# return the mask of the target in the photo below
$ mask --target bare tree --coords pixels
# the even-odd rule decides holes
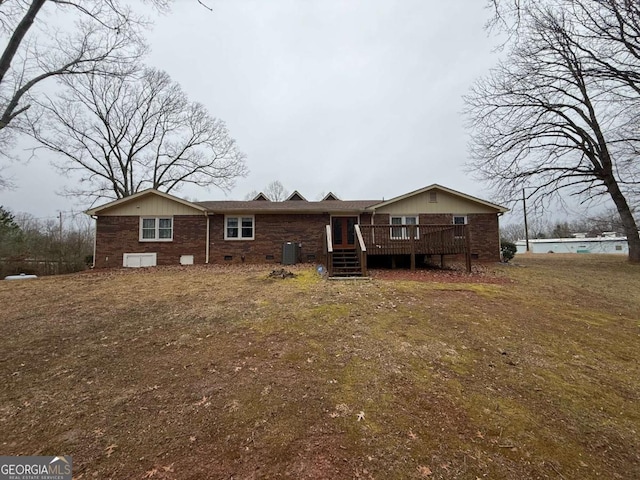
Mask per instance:
[[[266,186],[262,192],[270,201],[283,201],[289,196],[289,192],[285,188],[281,182],[277,180],[271,182]],[[258,196],[260,192],[256,190],[252,190],[245,196],[245,200],[252,200]]]
[[[524,185],[535,186],[530,193],[542,200],[565,190],[585,201],[606,194],[615,205],[628,238],[630,262],[640,262],[640,237],[628,200],[637,194],[640,181],[640,163],[636,160],[640,141],[637,133],[640,122],[640,90],[634,72],[640,72],[640,57],[633,54],[640,49],[640,37],[629,34],[620,24],[627,18],[638,18],[638,4],[622,0],[551,0],[547,2],[520,3],[518,11],[518,32],[507,57],[485,78],[478,81],[466,98],[467,110],[473,130],[471,167],[479,177],[488,181],[505,199],[517,197]]]
[[[0,131],[8,127],[30,107],[30,94],[45,80],[67,75],[111,71],[114,62],[121,66],[122,62],[136,60],[144,48],[140,31],[147,23],[144,18],[134,13],[129,6],[116,0],[34,0],[26,1],[0,1],[0,34],[8,40],[0,58]],[[162,9],[168,5],[168,0],[153,0],[153,4]],[[70,32],[63,30],[62,25],[68,25]]]
[[[0,0],[0,41],[4,46],[0,48],[0,156],[9,157],[12,144],[23,127],[22,120],[48,81],[63,77],[94,72],[110,72],[116,74],[136,62],[146,49],[141,34],[148,22],[143,16],[136,14],[125,0]],[[171,0],[147,0],[158,10],[165,10]],[[4,182],[0,182],[0,189],[7,187]]]
[[[263,193],[272,201],[284,201],[288,197],[289,193],[280,181],[276,180],[269,183],[265,188]]]
[[[55,97],[39,103],[39,116],[29,118],[30,134],[46,148],[60,155],[56,164],[63,173],[79,173],[80,185],[69,193],[92,198],[122,198],[149,187],[169,192],[189,183],[201,186],[216,186],[224,190],[231,188],[237,177],[246,175],[244,156],[237,148],[223,121],[212,117],[202,104],[189,101],[182,89],[163,71],[148,68],[134,74],[117,76],[93,74],[65,78],[66,90]]]

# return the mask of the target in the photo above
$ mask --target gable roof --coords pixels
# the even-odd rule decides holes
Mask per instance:
[[[426,187],[407,193],[379,203],[370,207],[373,210],[386,206],[429,191],[440,190],[455,196],[492,208],[501,213],[509,212],[508,208],[498,205],[464,193],[437,184],[433,184]]]
[[[85,211],[86,214],[94,216],[99,214],[99,213],[117,206],[121,206],[133,201],[137,200],[150,195],[156,195],[183,205],[206,213],[206,209],[197,203],[193,203],[175,196],[150,188],[123,198],[121,198],[105,204]]]
[[[508,212],[507,208],[492,203],[437,184],[434,184],[388,200],[340,200],[331,193],[327,194],[323,200],[310,202],[305,199],[295,190],[287,200],[278,202],[271,201],[262,193],[248,201],[231,201],[233,200],[191,202],[154,189],[148,189],[88,210],[84,213],[94,216],[106,211],[114,207],[121,206],[150,195],[155,195],[202,212],[206,214],[247,213],[336,213],[340,214],[372,212],[377,209],[431,190],[440,190],[463,199],[489,207],[500,213]]]
[[[285,201],[307,201],[296,189]]]
[[[333,200],[338,201],[340,200],[336,195],[331,192],[329,192],[322,200],[322,201],[326,201]]]
[[[252,199],[252,201],[272,201],[263,193],[261,192]]]

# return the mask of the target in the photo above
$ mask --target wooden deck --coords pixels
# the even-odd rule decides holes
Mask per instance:
[[[470,239],[467,225],[439,224],[441,225],[356,225],[356,252],[360,260],[362,275],[366,275],[367,265],[367,258],[371,256],[390,256],[409,255],[411,260],[411,269],[415,269],[417,255],[454,255],[461,254],[465,256],[467,272],[471,271]],[[330,276],[333,271],[333,256],[331,247],[330,228],[327,226],[327,237],[324,242]]]
[[[361,230],[367,250],[367,255],[391,255],[414,254],[464,254],[467,248],[467,225],[413,225],[399,226],[377,225],[360,225]]]

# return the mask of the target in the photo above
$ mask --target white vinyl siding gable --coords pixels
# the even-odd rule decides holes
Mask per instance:
[[[244,215],[240,216],[225,216],[224,240],[254,240],[255,236],[255,217],[251,215]]]
[[[139,241],[144,242],[168,242],[173,241],[173,217],[141,217],[140,222]]]

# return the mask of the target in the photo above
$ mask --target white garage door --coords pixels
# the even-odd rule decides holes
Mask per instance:
[[[123,256],[123,267],[148,267],[157,265],[157,253],[124,253]]]

